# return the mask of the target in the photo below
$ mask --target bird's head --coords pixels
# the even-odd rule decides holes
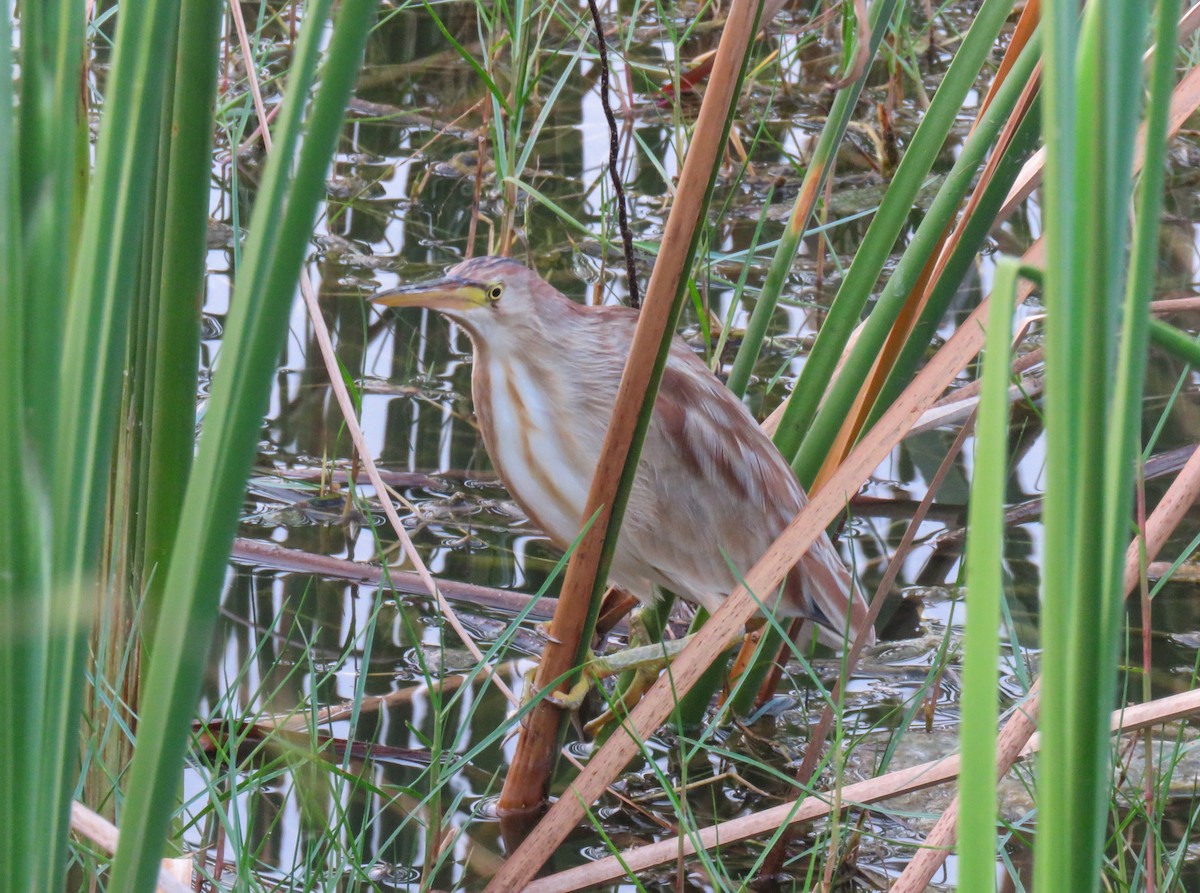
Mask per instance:
[[[371,302],[390,307],[421,307],[433,309],[461,324],[474,336],[493,343],[507,332],[537,326],[548,302],[559,295],[555,289],[522,264],[509,258],[485,256],[466,260],[451,268],[444,277],[382,292],[372,297]]]

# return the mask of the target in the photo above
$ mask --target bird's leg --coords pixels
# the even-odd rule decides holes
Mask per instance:
[[[599,680],[623,673],[631,669],[637,672],[637,663],[647,661],[645,650],[639,652],[636,648],[625,649],[608,656],[597,655],[596,650],[602,648],[611,630],[628,614],[628,642],[649,646],[653,640],[641,611],[637,607],[641,601],[627,590],[613,586],[605,592],[593,640],[581,669],[578,681],[566,692],[548,691],[544,697],[555,705],[575,713],[580,710],[587,695]],[[525,673],[523,704],[534,698],[536,667]],[[560,644],[550,633],[551,622],[543,622],[536,625],[537,633],[548,641]],[[680,644],[663,659],[659,648],[654,653],[660,656],[660,663],[652,672],[656,675],[670,658],[681,649]],[[630,664],[626,664],[622,658],[634,651]]]
[[[594,656],[585,663],[579,680],[565,693],[554,693],[548,696],[554,704],[565,709],[578,710],[587,694],[598,681],[632,671],[633,678],[623,692],[613,698],[605,711],[584,726],[584,730],[593,737],[608,724],[622,715],[626,715],[655,681],[661,672],[694,639],[695,633],[678,639],[648,643],[645,626],[638,611],[630,619],[630,640],[646,643],[618,651],[608,655]],[[740,634],[722,650],[727,650],[741,641]]]
[[[633,610],[629,617],[629,646],[611,654],[589,653],[588,658],[584,663],[578,680],[569,690],[562,694],[555,693],[551,695],[553,702],[560,707],[575,711],[583,705],[583,700],[600,680],[632,671],[639,677],[643,675],[657,676],[677,653],[683,650],[691,636],[660,642],[653,641],[641,610]],[[624,594],[620,589],[610,589],[609,594]],[[641,684],[638,696],[647,688],[647,684]]]
[[[566,693],[552,693],[547,696],[553,703],[565,709],[578,709],[587,693],[599,681],[629,671],[649,673],[653,679],[689,643],[693,636],[687,636],[679,639],[629,648],[606,655],[593,655],[583,665],[580,679]]]

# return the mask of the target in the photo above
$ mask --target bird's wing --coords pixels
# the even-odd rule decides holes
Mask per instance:
[[[642,560],[654,559],[660,583],[712,609],[736,583],[730,564],[742,575],[749,570],[807,501],[788,464],[740,401],[681,343],[669,355],[631,504],[630,519],[641,519],[634,538],[651,537],[642,547],[632,541],[629,548],[642,553]],[[791,573],[780,610],[783,615],[812,617],[840,639],[848,613],[852,635],[865,623],[866,606],[840,556],[824,532]]]

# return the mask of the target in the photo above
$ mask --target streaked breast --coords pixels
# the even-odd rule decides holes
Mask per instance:
[[[502,364],[491,356],[478,356],[473,376],[473,396],[491,461],[513,497],[537,525],[562,547],[570,544],[581,528],[590,479],[595,467],[597,446],[583,443],[571,423],[572,406],[561,401],[546,376],[539,376],[525,363],[509,355]]]

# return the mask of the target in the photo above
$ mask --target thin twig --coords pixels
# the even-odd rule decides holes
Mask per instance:
[[[377,565],[291,549],[272,543],[236,537],[231,554],[233,559],[279,570],[312,574],[379,586],[384,583],[384,569]],[[475,606],[517,614],[528,610],[530,619],[545,620],[551,616],[558,600],[543,596],[531,607],[534,597],[527,594],[469,583],[443,579],[438,586],[445,597]],[[421,595],[427,591],[419,575],[414,572],[391,570],[387,572],[388,582],[395,591]]]
[[[483,121],[477,133],[476,162],[475,178],[472,203],[464,258],[468,259],[474,256],[477,229],[482,199],[482,184],[485,171],[486,137],[491,110],[490,103],[479,103],[482,107]]]
[[[258,119],[264,146],[269,153],[271,147],[271,140],[268,123],[269,119],[265,109],[251,51],[248,34],[241,8],[240,3],[231,3],[229,6],[235,25],[246,71],[249,87]]]
[[[610,87],[606,40],[596,0],[587,0],[595,28],[601,73],[600,96],[609,131],[609,172],[617,198],[618,212],[618,224],[622,239],[627,273],[630,305],[635,308],[640,307],[641,299],[636,270],[633,241],[627,218],[626,198],[619,171],[619,140],[617,124],[610,103],[609,93]]]

